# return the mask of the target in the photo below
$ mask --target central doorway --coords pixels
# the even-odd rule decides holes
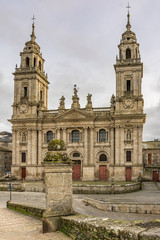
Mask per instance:
[[[107,166],[105,165],[100,165],[99,168],[99,180],[107,180]]]
[[[81,176],[81,161],[79,160],[72,160],[73,164],[72,171],[72,180],[80,180]]]

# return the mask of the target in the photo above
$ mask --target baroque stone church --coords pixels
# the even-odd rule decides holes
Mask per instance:
[[[47,151],[48,142],[52,139],[63,139],[66,143],[68,155],[73,162],[73,180],[109,180],[113,178],[116,180],[135,180],[143,170],[142,161],[142,141],[143,125],[145,122],[145,115],[143,112],[143,97],[141,92],[143,72],[143,64],[141,61],[139,49],[135,33],[131,31],[130,16],[128,12],[127,19],[126,31],[122,34],[122,38],[118,46],[119,50],[119,57],[117,56],[114,67],[116,75],[116,95],[112,95],[109,107],[95,108],[92,106],[91,93],[87,97],[87,103],[85,108],[80,108],[78,93],[76,85],[74,87],[74,92],[72,98],[72,104],[70,109],[65,109],[65,99],[63,95],[60,100],[60,104],[57,110],[48,110],[48,88],[49,82],[43,68],[44,60],[40,51],[40,46],[35,42],[34,22],[32,26],[32,32],[30,41],[26,42],[23,50],[20,54],[21,58],[21,63],[19,68],[16,66],[14,74],[14,93],[13,114],[11,119],[13,135],[13,149],[12,174],[18,179],[38,180],[43,178],[43,171],[42,162]]]

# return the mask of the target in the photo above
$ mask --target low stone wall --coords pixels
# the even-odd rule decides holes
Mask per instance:
[[[109,239],[116,240],[120,239],[123,240],[156,240],[160,239],[160,230],[159,232],[160,223],[158,220],[150,221],[138,221],[138,223],[134,222],[124,221],[118,220],[118,221],[106,218],[92,218],[80,215],[75,216],[63,217],[62,217],[60,221],[60,231],[61,231],[73,239],[77,239],[90,240],[111,240]]]
[[[120,185],[87,185],[73,184],[73,193],[76,194],[116,194],[127,193],[131,192],[138,191],[142,188],[141,187],[140,183],[130,183],[132,184]],[[45,192],[44,182],[43,181],[27,182],[16,182],[12,181],[13,191],[17,191],[34,192]],[[9,182],[0,182],[0,191],[7,191]]]
[[[133,213],[150,214],[160,214],[160,203],[153,203],[155,204],[149,203],[129,203],[124,202],[118,203],[114,202],[104,202],[96,200],[89,198],[84,198],[83,201],[88,204],[99,209],[110,212],[118,212]]]
[[[13,188],[13,191],[24,191],[22,187],[22,183],[20,182],[21,183],[15,182],[17,183],[12,183]],[[12,182],[0,182],[0,191],[8,191],[9,183],[10,183]]]
[[[127,193],[131,192],[138,191],[141,189],[141,184],[139,183],[131,183],[133,184],[119,185],[84,185],[74,184],[73,187],[73,193],[78,194],[116,194]]]
[[[7,204],[7,208],[8,208],[15,211],[22,213],[26,215],[32,216],[38,218],[42,218],[43,214],[43,213],[45,210],[46,209],[31,206],[29,205],[24,205],[16,203],[15,203],[8,201]]]
[[[11,190],[16,191],[34,192],[42,192],[46,191],[44,189],[44,183],[42,181],[28,182],[22,182],[24,181],[20,182],[16,181],[17,182],[12,181],[8,181],[8,182],[0,182],[0,191],[7,191],[8,189],[8,187],[9,183],[12,183],[12,187],[13,189]]]

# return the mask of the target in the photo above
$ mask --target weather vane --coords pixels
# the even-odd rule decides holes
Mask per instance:
[[[31,20],[33,20],[33,25],[34,23],[35,18],[36,19],[34,16],[34,14]]]
[[[126,8],[128,8],[128,15],[129,13],[129,8],[131,8],[130,4],[129,6],[129,1],[128,4]]]

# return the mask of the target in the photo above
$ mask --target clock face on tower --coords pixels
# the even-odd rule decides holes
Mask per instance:
[[[19,112],[22,113],[27,113],[28,111],[28,106],[25,104],[20,104],[19,108]]]

